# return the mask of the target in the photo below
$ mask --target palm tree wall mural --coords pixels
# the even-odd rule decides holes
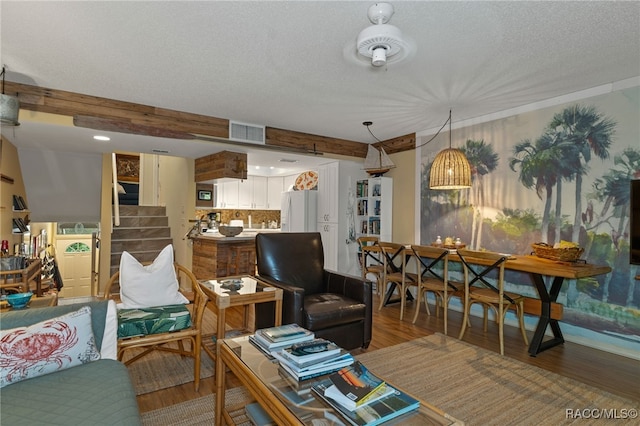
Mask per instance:
[[[640,87],[634,86],[606,94],[455,130],[452,135],[455,145],[461,146],[472,166],[472,188],[467,190],[429,191],[428,172],[438,147],[426,145],[421,151],[421,244],[430,244],[439,236],[460,237],[468,247],[524,255],[532,253],[531,244],[538,242],[556,243],[562,240],[578,242],[585,250],[582,258],[590,263],[611,265],[612,273],[594,278],[566,281],[558,300],[565,305],[564,324],[576,338],[593,346],[621,353],[640,353],[640,288],[634,280],[640,268],[629,263],[629,181],[640,176]],[[537,297],[528,277],[513,273],[506,278],[514,290]]]

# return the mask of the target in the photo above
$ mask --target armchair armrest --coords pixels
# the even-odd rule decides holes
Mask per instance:
[[[372,297],[372,282],[357,276],[348,275],[328,270],[324,270],[324,274],[323,279],[326,284],[326,292],[340,294],[363,303],[368,302]]]
[[[292,286],[267,276],[257,276],[258,279],[272,286],[277,287],[283,290],[283,305],[293,307],[291,310],[283,311],[282,324],[288,324],[293,323],[302,324],[303,318],[304,300],[305,292],[304,288]],[[269,306],[269,307],[272,311],[273,307]]]

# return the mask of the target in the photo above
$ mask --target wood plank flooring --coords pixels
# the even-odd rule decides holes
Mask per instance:
[[[505,326],[505,356],[551,371],[618,395],[640,401],[640,361],[568,342],[543,352],[536,357],[529,356],[527,349],[517,328]],[[404,320],[399,321],[399,304],[390,305],[378,311],[378,299],[374,296],[373,338],[367,352],[394,345],[438,332],[443,333],[443,325],[442,314],[439,318],[434,315],[435,308],[430,306],[432,315],[428,317],[423,307],[415,325],[411,323],[415,306],[413,301],[407,304]],[[203,396],[213,394],[215,387],[215,377],[201,380],[200,390],[195,393],[192,382],[172,388],[138,396],[139,411],[144,412]],[[482,329],[482,322],[480,318],[472,318],[472,326],[465,334],[464,341],[495,352],[499,351],[497,329],[493,323],[485,335]],[[449,311],[449,336],[457,337],[460,327],[462,317],[460,313]],[[206,331],[215,329],[215,315],[208,310],[205,316]],[[228,388],[240,385],[231,374],[226,376]],[[230,322],[240,321],[240,315],[228,312],[227,317]],[[365,352],[364,350],[353,351],[354,355]],[[529,331],[529,339],[534,334]]]

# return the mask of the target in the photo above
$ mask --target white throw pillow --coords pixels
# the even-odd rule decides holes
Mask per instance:
[[[126,192],[123,186],[119,183],[117,185],[117,190],[118,194],[126,194]]]
[[[154,307],[168,305],[190,303],[179,291],[179,286],[174,267],[173,249],[172,245],[168,245],[161,251],[152,264],[143,267],[132,255],[125,251],[122,253],[120,265],[120,295],[122,303],[121,307],[126,309]]]
[[[100,353],[97,349],[91,323],[91,307],[83,306],[79,310],[29,326],[0,331],[0,387],[30,378],[36,377],[88,363],[100,359]]]

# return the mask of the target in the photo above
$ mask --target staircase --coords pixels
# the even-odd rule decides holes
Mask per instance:
[[[172,240],[165,207],[151,206],[139,206],[121,205],[120,210],[120,226],[114,228],[111,238],[111,249],[110,276],[118,271],[122,252],[127,251],[141,263],[153,261],[162,249],[173,242]]]

